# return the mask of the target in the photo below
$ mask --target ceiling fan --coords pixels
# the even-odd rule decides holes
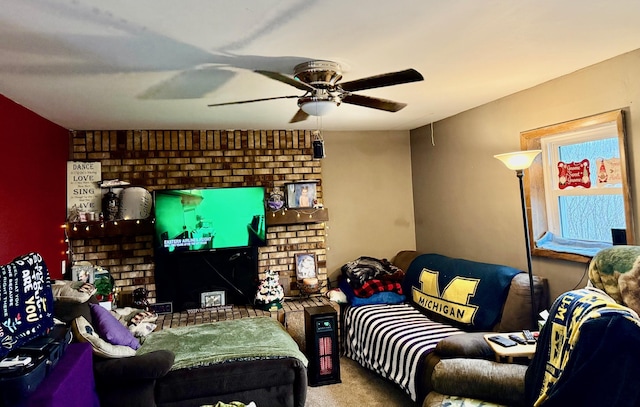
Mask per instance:
[[[299,109],[289,122],[293,123],[303,121],[307,119],[309,115],[322,116],[327,114],[342,103],[346,103],[371,108],[392,112],[396,112],[404,108],[406,104],[384,99],[360,95],[352,92],[381,87],[390,86],[424,80],[423,76],[414,69],[410,69],[367,77],[347,82],[339,83],[342,73],[340,65],[336,62],[320,60],[314,60],[295,65],[293,77],[276,72],[261,70],[253,71],[275,80],[291,85],[306,92],[302,95],[291,95],[213,104],[208,105],[209,107],[240,104],[279,99],[296,98]]]

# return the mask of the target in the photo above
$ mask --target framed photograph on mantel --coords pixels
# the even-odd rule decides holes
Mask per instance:
[[[317,200],[317,181],[300,181],[286,184],[286,191],[287,207],[291,209],[306,208],[313,208]]]
[[[89,264],[73,264],[72,267],[72,281],[79,281],[85,283],[89,283],[94,284],[94,267]]]
[[[226,298],[225,291],[221,290],[222,291],[215,291],[205,292],[201,293],[201,307],[204,308],[221,306],[226,305]]]
[[[311,253],[299,253],[295,254],[296,274],[297,280],[301,281],[308,278],[317,278],[316,268],[317,266],[315,254]]]

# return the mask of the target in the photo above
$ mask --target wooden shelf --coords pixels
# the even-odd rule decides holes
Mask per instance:
[[[138,220],[96,221],[66,223],[68,238],[73,239],[98,238],[103,237],[145,235],[154,233],[154,219],[150,218]],[[266,222],[267,226],[291,225],[298,224],[319,223],[328,221],[328,208],[322,208],[316,209],[311,208],[307,209],[289,209],[276,212],[271,212],[266,214]]]
[[[119,236],[131,236],[153,234],[154,230],[154,220],[150,218],[146,219],[134,220],[103,221],[95,221],[71,223],[66,224],[68,237],[71,239],[80,239]]]
[[[309,208],[307,209],[287,209],[269,213],[266,214],[266,222],[267,226],[290,225],[296,224],[319,223],[328,221],[328,208]]]

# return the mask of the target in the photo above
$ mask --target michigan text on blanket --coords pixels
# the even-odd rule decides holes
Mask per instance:
[[[480,279],[457,276],[453,278],[441,292],[438,283],[438,272],[423,268],[420,277],[420,289],[413,287],[412,292],[413,300],[420,306],[428,310],[455,320],[462,323],[471,323],[479,306],[469,304],[469,302],[476,292]]]

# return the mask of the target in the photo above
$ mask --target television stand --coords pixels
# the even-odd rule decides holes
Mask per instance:
[[[252,303],[258,286],[258,247],[249,247],[248,248],[230,249],[192,253],[188,252],[156,253],[155,260],[156,302],[172,302],[174,310],[179,312],[191,309],[203,308],[201,294],[207,292],[224,291],[225,295],[224,305],[244,305]]]

